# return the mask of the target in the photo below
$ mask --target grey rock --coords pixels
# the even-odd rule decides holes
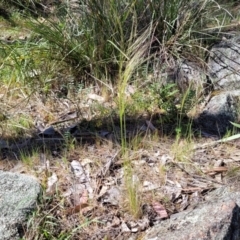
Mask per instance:
[[[203,131],[219,135],[224,135],[228,129],[232,128],[231,122],[239,122],[240,118],[239,116],[240,112],[240,66],[240,34],[230,39],[221,41],[219,44],[214,45],[210,51],[210,55],[208,61],[209,77],[213,85],[213,90],[219,92],[216,96],[212,97],[195,120],[198,125]]]
[[[216,96],[212,97],[203,110],[195,120],[200,129],[206,132],[219,135],[224,135],[228,129],[232,129],[232,125],[231,122],[237,122],[240,118],[239,114],[240,114],[239,110],[240,106],[240,90],[236,90],[234,91],[225,91]]]
[[[61,138],[61,135],[55,130],[53,126],[51,126],[45,129],[37,135],[41,136],[39,137],[44,137],[48,138],[56,136],[60,136]]]
[[[164,221],[160,224],[155,226],[148,230],[142,240],[164,240],[168,239],[175,240],[222,240],[236,240],[240,239],[240,192],[235,193],[228,189],[222,188],[222,189],[215,191],[207,202],[198,206],[194,209],[184,211],[180,213],[172,215],[170,219]],[[219,192],[223,191],[223,193]]]
[[[23,236],[24,232],[24,225],[26,222],[27,215],[33,210],[36,204],[37,198],[41,190],[40,185],[34,178],[26,175],[7,172],[0,171],[0,240],[16,240]]]
[[[120,188],[118,188],[114,186],[112,186],[106,193],[103,197],[103,201],[104,203],[108,203],[112,205],[118,206],[121,199],[121,193],[119,189]]]
[[[240,73],[240,35],[236,35],[230,39],[226,39],[215,45],[209,50],[209,57],[206,63],[207,65],[207,70],[200,66],[190,61],[182,61],[177,69],[176,76],[176,82],[181,92],[185,93],[189,88],[196,91],[196,99],[194,109],[198,110],[190,111],[189,117],[194,119],[194,121],[200,129],[206,133],[223,136],[227,130],[232,129],[233,125],[229,122],[239,122],[240,118]],[[209,95],[212,90],[213,94],[209,101],[204,99],[204,95]]]
[[[178,64],[177,69],[175,73],[175,82],[177,83],[178,87],[182,93],[186,92],[189,88],[196,91],[198,95],[203,92],[205,87],[206,87],[207,82],[206,73],[203,67],[200,66],[194,62],[193,62],[186,60],[181,60]]]
[[[209,76],[214,86],[214,90],[228,90],[226,91],[240,89],[240,34],[230,39],[221,41],[219,44],[214,45],[210,51],[210,55],[208,60]]]
[[[9,148],[9,146],[7,142],[7,141],[0,139],[0,149],[3,150],[1,149],[5,149]]]

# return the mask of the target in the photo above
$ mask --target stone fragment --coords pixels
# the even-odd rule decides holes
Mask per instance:
[[[178,65],[177,70],[175,74],[175,81],[177,84],[179,88],[182,93],[185,93],[188,89],[195,90],[197,95],[199,95],[203,92],[205,87],[206,87],[207,81],[206,74],[203,68],[202,68],[197,64],[193,62],[186,60],[181,60],[179,64]]]

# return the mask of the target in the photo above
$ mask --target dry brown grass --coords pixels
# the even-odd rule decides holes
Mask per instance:
[[[169,215],[182,210],[191,205],[191,196],[198,191],[200,202],[205,198],[200,194],[218,187],[225,183],[225,179],[233,179],[233,172],[237,176],[238,166],[233,153],[237,154],[236,147],[232,144],[217,145],[212,147],[194,150],[194,146],[198,140],[188,142],[184,140],[177,140],[173,137],[161,136],[153,132],[146,131],[145,133],[138,133],[137,139],[133,139],[125,157],[120,154],[119,140],[113,141],[115,134],[110,138],[97,138],[92,142],[75,142],[73,147],[66,146],[61,149],[55,146],[45,149],[36,149],[28,155],[23,155],[12,161],[10,157],[18,153],[6,155],[6,159],[1,162],[1,169],[33,175],[38,178],[43,187],[43,194],[36,211],[29,221],[29,225],[26,231],[26,239],[34,239],[37,230],[39,239],[44,239],[44,234],[53,237],[75,239],[92,239],[97,236],[101,239],[107,238],[128,239],[132,233],[141,235],[141,231],[160,221],[161,217],[154,209],[156,202],[163,205]],[[47,102],[41,103],[38,98],[32,97],[24,106],[26,116],[31,114],[45,119],[46,124],[53,119],[44,117],[49,114],[54,116],[61,115],[61,111],[66,112],[65,105],[60,100],[52,105]],[[71,169],[71,164],[75,160],[81,165],[88,180],[81,184],[74,174]],[[214,165],[221,158],[229,171],[218,172]],[[51,188],[48,181],[54,175],[58,176],[56,182]],[[32,114],[29,110],[30,106],[38,106]],[[47,194],[46,189],[50,187],[51,191]],[[189,199],[186,205],[185,199],[187,195]],[[126,179],[126,167],[129,174]],[[231,163],[225,159],[233,159]]]

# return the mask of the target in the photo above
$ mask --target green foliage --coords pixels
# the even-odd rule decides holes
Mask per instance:
[[[158,100],[159,98],[159,107],[165,111],[170,114],[173,114],[174,111],[176,115],[176,109],[175,102],[178,91],[175,84],[166,84],[168,85],[163,85],[160,89],[156,88],[155,91],[158,90],[159,95]]]
[[[40,87],[48,90],[51,85],[47,79],[54,78],[53,74],[58,66],[66,64],[67,71],[74,72],[77,79],[86,82],[99,80],[110,81],[114,83],[121,81],[119,74],[126,69],[132,45],[147,29],[151,31],[148,35],[150,42],[146,54],[140,57],[146,59],[153,53],[161,53],[158,60],[161,64],[161,68],[165,68],[169,59],[177,58],[181,55],[204,58],[205,48],[208,44],[208,39],[215,39],[219,34],[213,34],[206,30],[209,24],[216,23],[224,25],[231,18],[231,14],[215,2],[208,0],[195,1],[183,0],[122,1],[112,0],[108,1],[86,0],[76,1],[77,6],[73,7],[70,2],[62,2],[54,6],[55,10],[50,17],[44,19],[28,17],[28,23],[23,26],[35,33],[35,40],[31,39],[20,44],[15,44],[7,47],[5,55],[9,56],[14,62],[4,62],[7,71],[13,66],[18,72],[11,77],[15,80],[20,78],[24,80],[24,84],[29,84],[31,80],[28,75],[33,70],[39,69],[43,72],[50,74],[47,76],[40,73]],[[4,1],[4,4],[16,5],[25,8],[25,12],[34,12],[34,9],[43,3],[39,0],[33,1]],[[55,63],[54,68],[52,63],[54,58]],[[147,71],[151,70],[148,64]],[[42,66],[48,65],[46,69]],[[34,83],[31,87],[36,86]],[[135,67],[139,68],[139,64]]]
[[[198,41],[203,41],[203,35],[202,31],[207,23],[214,21],[207,13],[211,10],[216,8],[218,5],[212,1],[193,1],[183,0],[159,1],[155,0],[151,1],[119,1],[113,0],[100,2],[96,0],[83,0],[78,2],[78,9],[76,14],[70,5],[61,5],[62,13],[57,19],[48,19],[44,22],[30,20],[29,26],[33,31],[48,41],[53,50],[57,54],[54,56],[61,61],[65,61],[73,67],[80,74],[87,73],[101,79],[104,73],[111,77],[111,80],[115,81],[121,67],[125,67],[122,53],[126,53],[132,42],[134,42],[150,25],[154,26],[152,29],[152,47],[161,44],[162,48],[174,55],[178,56],[180,51],[184,51],[191,55],[193,45]],[[191,47],[191,51],[184,50]],[[195,36],[201,36],[201,39]],[[207,38],[211,37],[208,34]]]
[[[51,83],[50,78],[51,80],[51,74],[56,65],[54,61],[50,62],[50,60],[46,62],[46,59],[50,59],[52,57],[50,55],[51,53],[45,43],[41,41],[32,41],[15,41],[10,44],[0,44],[0,49],[4,54],[4,58],[0,59],[0,61],[3,67],[3,71],[0,72],[0,75],[3,82],[8,85],[9,84],[15,86],[21,87],[22,91],[29,94],[37,89],[46,89]]]
[[[65,132],[63,136],[64,138],[65,143],[66,151],[74,150],[75,148],[76,139],[72,137],[70,133],[69,132]]]
[[[208,27],[215,23],[219,28],[231,20],[231,14],[216,2],[209,0],[193,1],[185,0],[119,1],[113,0],[100,2],[96,0],[80,0],[76,2],[77,6],[73,7],[70,1],[55,6],[56,10],[51,16],[44,19],[28,17],[24,27],[33,32],[32,37],[25,41],[16,41],[12,44],[0,46],[2,54],[0,61],[2,65],[1,78],[24,87],[24,92],[29,94],[40,88],[44,93],[54,88],[53,79],[57,78],[56,73],[62,68],[64,73],[69,72],[74,73],[76,78],[71,84],[79,84],[79,80],[85,82],[98,82],[107,84],[111,81],[118,89],[118,107],[121,116],[126,113],[128,102],[124,95],[127,84],[136,80],[136,73],[143,67],[146,75],[153,71],[153,56],[159,63],[159,72],[164,71],[171,66],[171,62],[183,55],[188,58],[203,58],[210,40],[218,38],[219,33],[209,31]],[[183,115],[190,104],[192,99],[190,92],[179,110],[176,106],[177,91],[174,85],[168,84],[164,86],[162,79],[158,79],[159,85],[151,82],[148,86],[148,90],[153,94],[144,102],[144,97],[137,93],[134,97],[139,105],[148,110],[156,103],[161,110],[167,113],[164,117],[169,121],[177,112]],[[27,10],[32,11],[32,5],[36,6],[42,1],[10,1],[9,4],[15,3],[22,6]],[[59,84],[66,87],[70,84],[62,80]]]
[[[31,118],[26,116],[21,116],[13,118],[12,118],[7,121],[6,125],[4,130],[9,131],[11,134],[13,138],[13,136],[16,137],[23,136],[32,129],[33,125],[33,122]]]
[[[219,142],[226,142],[238,139],[240,138],[240,134],[238,133],[239,134],[230,135],[232,136],[227,136],[220,140],[217,141]],[[230,122],[232,125],[238,129],[240,128],[240,124],[236,123]]]

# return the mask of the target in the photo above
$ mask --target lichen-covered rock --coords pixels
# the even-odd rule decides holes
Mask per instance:
[[[37,198],[40,192],[40,185],[37,180],[32,177],[26,175],[14,173],[0,171],[0,240],[18,240],[23,237],[24,231],[24,225],[26,222],[26,218],[29,213],[33,210],[36,205]]]

